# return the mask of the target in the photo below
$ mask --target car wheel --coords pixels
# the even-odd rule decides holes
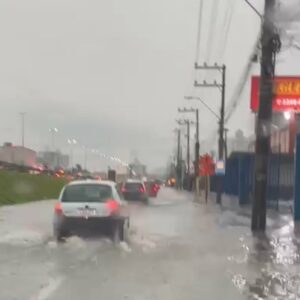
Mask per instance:
[[[116,244],[118,244],[120,241],[121,230],[119,229],[121,228],[120,223],[121,223],[120,220],[114,220],[111,225],[111,233],[112,241]]]
[[[111,228],[111,233],[112,239],[115,244],[117,244],[122,241],[126,241],[128,239],[129,233],[129,218],[124,218],[126,219],[122,219],[116,220],[112,223]]]
[[[67,233],[64,231],[60,229],[59,229],[55,231],[54,234],[55,238],[57,242],[63,242],[67,236]]]
[[[129,238],[129,229],[130,225],[129,218],[126,218],[120,222],[120,241],[125,241],[127,242]]]

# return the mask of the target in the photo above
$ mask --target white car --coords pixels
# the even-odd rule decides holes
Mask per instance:
[[[61,240],[75,232],[85,229],[92,230],[101,230],[106,229],[107,233],[111,234],[114,240],[123,240],[125,236],[127,228],[129,227],[129,216],[126,202],[121,199],[116,188],[116,183],[108,181],[88,180],[82,181],[75,181],[68,184],[62,189],[58,202],[55,206],[53,225],[54,235],[57,240]]]

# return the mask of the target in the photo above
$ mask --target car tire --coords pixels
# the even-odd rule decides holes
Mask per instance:
[[[54,235],[57,242],[63,242],[67,236],[67,233],[64,231],[60,229],[56,230],[55,229]]]
[[[120,237],[120,241],[124,241],[127,242],[129,238],[129,231],[130,223],[129,218],[126,218],[120,222],[120,232],[119,232],[120,234],[119,239]]]
[[[111,227],[111,231],[112,241],[116,244],[127,240],[128,238],[129,232],[129,218],[125,218],[123,219],[118,219],[112,222]]]
[[[120,228],[121,230],[120,220],[116,219],[118,220],[114,220],[111,224],[111,236],[113,243],[118,244],[120,241],[121,232]]]

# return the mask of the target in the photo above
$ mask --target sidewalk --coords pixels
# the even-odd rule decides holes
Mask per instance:
[[[200,198],[196,199],[194,192],[183,191],[179,191],[191,199],[196,203],[200,205],[205,205],[214,206],[220,208],[220,212],[224,218],[230,219],[234,220],[234,224],[239,223],[244,226],[249,226],[249,230],[251,226],[252,205],[250,204],[241,206],[239,203],[238,197],[234,196],[230,196],[225,194],[222,195],[222,203],[219,207],[216,202],[216,193],[209,193],[207,204],[206,204],[204,191],[201,192]],[[287,201],[283,200],[279,202],[279,206],[278,211],[275,206],[269,205],[267,209],[267,230],[276,230],[285,226],[294,226],[292,206],[292,201]]]

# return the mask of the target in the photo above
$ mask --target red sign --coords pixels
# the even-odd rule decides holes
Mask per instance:
[[[214,166],[214,162],[211,156],[207,154],[204,154],[206,155],[200,157],[200,163],[199,161],[200,166],[199,170],[200,172],[200,176],[204,176],[209,175],[209,176],[214,175],[215,170]]]
[[[300,77],[276,77],[274,84],[274,93],[275,95],[273,101],[273,111],[288,111],[292,110],[293,111],[300,112]],[[252,77],[251,98],[251,111],[258,112],[260,89],[260,77],[255,76]]]

